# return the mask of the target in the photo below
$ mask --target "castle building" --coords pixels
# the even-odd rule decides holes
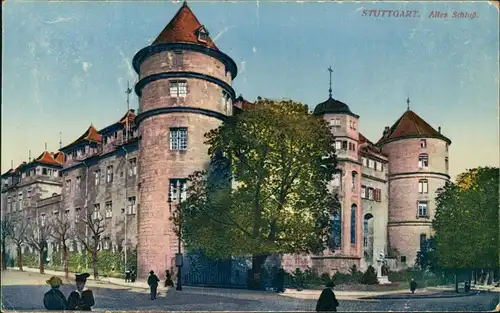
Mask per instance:
[[[184,250],[174,230],[171,217],[179,202],[185,199],[187,178],[194,171],[207,169],[209,162],[204,134],[220,125],[226,117],[252,107],[252,103],[236,95],[231,85],[237,74],[237,66],[231,58],[219,50],[210,37],[207,28],[200,23],[185,2],[151,45],[140,50],[133,59],[133,66],[139,76],[135,91],[139,98],[139,111],[130,110],[114,123],[98,131],[92,124],[78,139],[54,153],[45,151],[37,158],[2,174],[2,216],[22,212],[27,219],[40,218],[45,221],[63,214],[75,223],[75,228],[86,227],[78,220],[89,216],[103,221],[105,230],[101,236],[100,249],[128,254],[137,248],[139,276],[146,276],[151,269],[160,274],[175,266],[175,254]],[[353,113],[347,104],[332,98],[331,89],[329,98],[315,107],[314,114],[327,120],[336,138],[335,146],[338,159],[338,173],[330,184],[341,200],[341,213],[335,217],[331,247],[321,255],[285,255],[281,262],[287,270],[309,266],[325,272],[347,271],[353,264],[362,269],[375,262],[380,250],[394,259],[393,266],[400,268],[412,265],[422,240],[431,234],[431,221],[434,214],[436,190],[448,180],[448,148],[450,140],[434,129],[409,108],[391,128],[386,127],[383,137],[375,144],[359,132],[360,116]],[[76,238],[69,242],[70,251],[84,251]],[[49,241],[49,250],[58,249],[59,243]]]

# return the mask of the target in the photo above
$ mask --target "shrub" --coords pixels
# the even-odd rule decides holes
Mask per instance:
[[[373,285],[378,283],[377,277],[377,273],[375,271],[374,267],[370,265],[367,269],[365,273],[361,276],[360,281],[363,284],[369,285]]]
[[[328,273],[324,273],[322,274],[321,274],[320,278],[322,283],[326,285],[326,284],[332,280],[332,279]]]
[[[28,252],[25,252],[23,255],[22,259],[23,261],[23,265],[27,266],[28,267],[38,268],[39,266],[39,260],[38,256],[36,252],[32,253]]]

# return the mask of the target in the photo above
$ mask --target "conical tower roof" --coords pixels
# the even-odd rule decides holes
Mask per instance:
[[[190,43],[205,46],[217,50],[219,50],[211,39],[207,30],[199,21],[187,4],[185,1],[176,14],[153,42],[153,45],[165,43]]]

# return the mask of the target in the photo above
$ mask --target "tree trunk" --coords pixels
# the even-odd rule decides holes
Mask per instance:
[[[487,285],[491,285],[493,282],[493,277],[494,273],[493,270],[489,269],[488,272],[488,274]]]
[[[252,289],[259,289],[260,287],[261,278],[262,272],[262,267],[267,259],[267,255],[253,255],[252,258],[252,267],[251,276],[249,279],[250,286],[248,286]]]
[[[43,249],[41,249],[37,252],[39,252],[39,268],[40,274],[44,274],[44,256]]]
[[[473,272],[474,280],[474,285],[478,284],[477,283],[477,270],[476,268]]]
[[[17,264],[19,268],[20,271],[23,271],[23,264],[22,251],[21,246],[17,246]]]
[[[455,280],[455,292],[458,293],[459,293],[458,282],[458,276],[456,272],[455,272],[454,276]]]
[[[468,281],[469,285],[470,287],[471,285],[472,278],[473,272],[473,271],[472,269],[469,273]]]
[[[66,245],[64,243],[63,248],[62,255],[63,261],[62,259],[63,265],[63,270],[65,274],[65,278],[68,279],[69,275],[68,253]]]
[[[2,240],[2,256],[1,254],[2,260],[2,269],[5,270],[7,269],[7,264],[6,251],[6,247],[5,240],[6,239]]]
[[[99,276],[98,271],[98,261],[97,252],[93,253],[92,254],[92,262],[94,278],[95,279],[97,280]]]

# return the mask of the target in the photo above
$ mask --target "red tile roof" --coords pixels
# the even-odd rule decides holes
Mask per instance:
[[[385,135],[384,137],[379,140],[378,144],[391,140],[403,138],[408,137],[421,137],[440,138],[451,143],[449,139],[436,130],[426,122],[419,116],[411,110],[407,110],[394,124]]]
[[[153,42],[153,45],[165,43],[190,43],[205,46],[217,50],[219,50],[211,39],[207,34],[207,42],[202,42],[198,40],[198,31],[204,27],[200,23],[185,1],[174,17]]]
[[[241,94],[239,97],[234,100],[234,105],[239,108],[243,110],[250,109],[255,107],[255,103],[247,101],[246,98],[245,100]]]
[[[58,163],[62,164],[64,163],[66,158],[65,157],[64,153],[62,152],[58,152],[54,154],[54,158]]]
[[[43,164],[52,165],[60,165],[60,163],[54,159],[50,152],[44,151],[38,158],[33,161],[36,162]]]
[[[365,137],[365,136],[360,133],[359,134],[359,141],[360,145],[361,143],[365,143],[374,144],[369,140]]]
[[[374,145],[374,143],[369,140],[363,135],[359,132],[359,137],[360,151],[377,157],[379,156],[383,156],[388,157],[388,155],[382,152],[382,149]]]
[[[130,126],[134,121],[136,116],[133,110],[129,110],[120,120],[119,122],[123,124],[127,123],[126,122],[126,118],[128,117],[128,121]]]

